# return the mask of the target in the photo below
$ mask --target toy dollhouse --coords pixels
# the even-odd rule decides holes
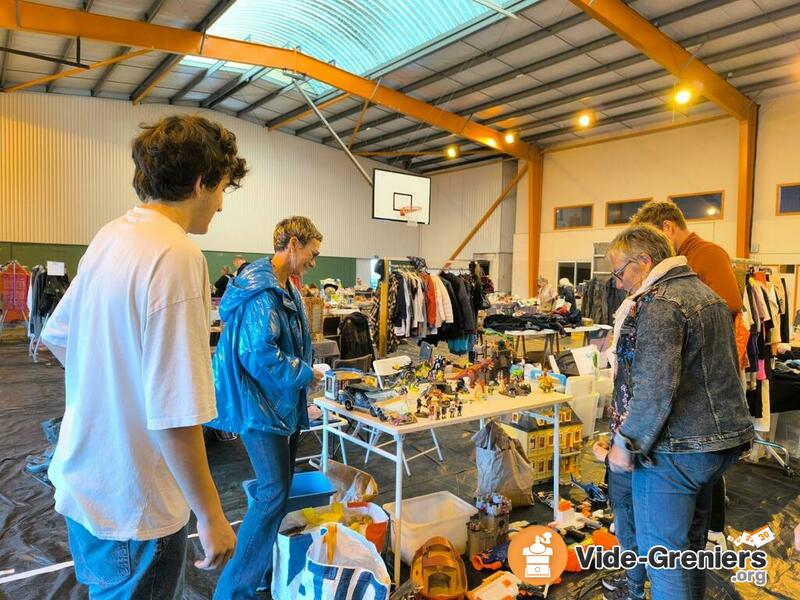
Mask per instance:
[[[553,479],[553,446],[554,440],[553,425],[540,418],[524,413],[513,413],[508,421],[501,424],[510,437],[519,441],[534,470],[536,484]],[[582,422],[570,407],[564,405],[559,411],[560,468],[559,479],[564,483],[569,483],[571,473],[580,478],[579,460],[582,447],[582,440],[581,436]]]

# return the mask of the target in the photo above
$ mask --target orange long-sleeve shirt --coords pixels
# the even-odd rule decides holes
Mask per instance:
[[[732,266],[730,257],[722,247],[716,244],[702,239],[696,233],[691,233],[678,250],[678,254],[686,257],[689,265],[697,274],[700,280],[720,296],[727,304],[732,314],[736,315],[742,311],[742,296]]]

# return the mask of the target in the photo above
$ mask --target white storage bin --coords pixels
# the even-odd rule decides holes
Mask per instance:
[[[466,552],[467,538],[467,530],[466,525],[472,515],[477,513],[478,509],[448,491],[443,491],[404,500],[402,500],[401,560],[410,566],[417,550],[430,538],[440,536],[447,538],[459,554]],[[395,520],[394,515],[395,503],[388,503],[383,505],[384,510],[389,514],[391,521],[393,544],[395,537]]]

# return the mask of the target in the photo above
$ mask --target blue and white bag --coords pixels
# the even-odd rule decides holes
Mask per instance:
[[[391,581],[382,558],[376,551],[374,545],[362,536],[346,527],[329,524],[322,527],[318,536],[314,538],[307,552],[306,561],[297,595],[290,597],[301,600],[388,600]]]

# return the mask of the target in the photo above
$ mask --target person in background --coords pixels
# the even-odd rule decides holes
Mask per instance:
[[[613,441],[607,459],[613,475],[630,473],[636,543],[640,555],[646,555],[654,546],[662,546],[669,551],[704,550],[714,484],[751,444],[753,429],[738,372],[738,355],[728,307],[720,297],[700,281],[683,256],[674,256],[674,250],[665,234],[654,227],[640,224],[627,228],[610,243],[608,255],[618,286],[630,294],[615,314],[612,357],[615,370],[613,404]],[[648,569],[654,599],[702,600],[705,596],[705,571],[697,569]],[[611,479],[612,490],[618,481]]]
[[[645,223],[660,229],[670,240],[677,254],[686,257],[689,267],[697,274],[699,279],[719,295],[726,303],[734,319],[742,313],[743,295],[739,288],[730,257],[724,249],[718,245],[704,240],[695,233],[689,231],[683,213],[677,205],[670,201],[651,201],[644,205],[631,220],[633,224]],[[715,544],[727,549],[725,530],[725,502],[726,494],[724,478],[721,478],[714,488],[712,503],[712,513],[708,535],[708,542],[711,550]]]
[[[678,255],[686,257],[689,267],[697,274],[699,279],[717,293],[727,304],[732,315],[736,316],[742,311],[743,295],[740,291],[730,257],[721,246],[703,239],[695,233],[688,230],[686,220],[680,208],[672,201],[653,200],[641,207],[631,220],[631,224],[649,224],[659,229],[667,236]]]
[[[278,223],[273,236],[275,255],[255,261],[231,282],[220,306],[221,317],[226,322],[213,359],[213,368],[216,381],[218,418],[208,425],[217,429],[240,434],[255,473],[257,482],[252,492],[252,500],[239,531],[239,542],[234,557],[221,575],[214,598],[218,600],[255,598],[257,589],[266,572],[269,586],[272,566],[272,551],[279,525],[285,513],[293,473],[300,430],[308,428],[307,387],[320,381],[323,374],[312,368],[312,343],[303,303],[297,288],[291,282],[291,275],[301,275],[314,266],[323,237],[312,222],[304,217],[291,217]]]
[[[554,303],[558,296],[557,292],[545,277],[541,276],[538,279],[539,293],[538,295],[540,310],[545,313],[550,312],[553,310]]]
[[[217,281],[214,284],[214,293],[211,295],[214,297],[222,297],[224,294],[229,282],[232,278],[231,272],[229,267],[226,265],[221,268],[220,272],[221,274]]]
[[[250,264],[250,263],[246,261],[242,255],[236,255],[233,260],[233,265],[236,270],[235,276],[238,276],[246,266]]]
[[[237,188],[247,171],[245,160],[238,156],[235,134],[200,116],[171,116],[145,127],[133,142],[134,187],[142,204],[104,226],[89,244],[76,276],[42,332],[42,340],[65,367],[66,408],[49,476],[55,487],[55,509],[66,518],[68,538],[78,581],[89,587],[89,598],[182,599],[190,508],[196,515],[199,540],[206,556],[194,564],[201,569],[221,568],[234,552],[236,538],[225,516],[207,462],[201,425],[217,416],[209,353],[210,288],[207,264],[201,250],[186,234],[205,234],[214,215],[222,210],[223,190]]]

